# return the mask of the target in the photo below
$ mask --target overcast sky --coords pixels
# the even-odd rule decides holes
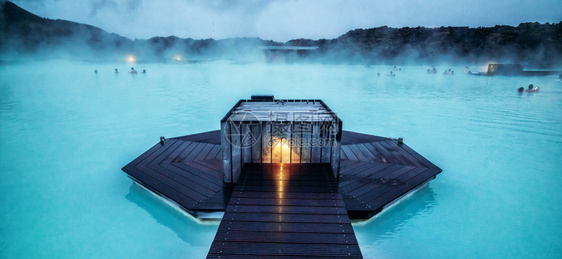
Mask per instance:
[[[14,0],[13,2],[25,9],[40,16],[53,19],[62,19],[89,24],[132,39],[174,35],[183,38],[202,39],[206,38],[253,37],[284,42],[291,39],[302,38],[318,39],[323,38],[334,38],[352,29],[376,27],[386,25],[391,27],[420,26],[430,27],[445,26],[493,26],[497,24],[510,25],[517,25],[522,22],[562,22],[562,0],[454,0],[442,1],[420,0],[389,0],[385,1],[371,0],[309,0],[305,1],[283,0],[262,1],[258,0],[74,0]]]

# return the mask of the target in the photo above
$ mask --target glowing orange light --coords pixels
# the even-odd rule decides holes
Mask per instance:
[[[279,200],[278,201],[278,205],[282,205],[282,200],[284,196],[284,178],[283,180],[284,175],[283,168],[283,164],[281,164],[280,167],[279,180],[278,178],[277,185],[277,196]]]
[[[293,159],[298,158],[298,157],[289,145],[289,140],[285,138],[273,138],[273,146],[272,150],[273,160],[274,162],[289,163],[290,163],[292,158]]]
[[[136,62],[136,57],[134,55],[130,55],[126,57],[126,61],[131,64]]]

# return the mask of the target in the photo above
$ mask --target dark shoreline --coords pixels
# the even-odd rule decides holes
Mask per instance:
[[[562,22],[541,24],[536,22],[522,23],[518,26],[497,25],[493,27],[441,27],[437,28],[417,27],[392,28],[385,26],[374,28],[352,30],[334,39],[295,39],[283,43],[257,38],[202,39],[180,38],[174,36],[132,40],[113,33],[107,32],[96,27],[69,21],[48,19],[37,16],[8,1],[0,5],[0,60],[17,60],[46,59],[66,57],[82,57],[76,59],[96,60],[121,59],[127,55],[134,55],[148,62],[168,62],[178,55],[188,60],[233,60],[237,62],[250,62],[264,58],[281,57],[284,63],[301,62],[378,65],[389,64],[403,65],[413,63],[435,64],[442,63],[465,63],[478,64],[494,62],[501,63],[522,63],[528,67],[543,68],[550,68],[562,65]],[[279,48],[265,53],[262,46],[271,46]]]

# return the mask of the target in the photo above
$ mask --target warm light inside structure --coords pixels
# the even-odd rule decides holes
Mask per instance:
[[[272,140],[273,147],[272,150],[273,161],[279,161],[282,163],[289,163],[293,160],[300,160],[298,153],[292,151],[289,145],[289,140],[285,138],[281,138],[273,137]]]
[[[180,62],[182,60],[182,56],[178,54],[179,55],[175,55],[174,57],[174,59],[176,62]]]

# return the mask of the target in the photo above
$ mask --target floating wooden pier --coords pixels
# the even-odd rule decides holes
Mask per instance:
[[[349,219],[368,219],[407,195],[429,183],[442,170],[399,140],[341,130],[341,120],[320,100],[276,100],[266,95],[253,100],[241,100],[230,110],[222,121],[220,130],[162,140],[122,169],[135,181],[196,217],[203,218],[213,212],[225,212],[208,257],[266,257],[271,256],[362,257]]]
[[[220,141],[220,130],[168,139],[163,143],[158,143],[123,168],[133,180],[154,192],[171,201],[197,218],[201,213],[225,211],[234,185],[223,183],[222,155]],[[350,217],[354,219],[367,219],[382,211],[384,207],[396,199],[432,179],[442,170],[424,158],[405,144],[398,144],[396,140],[348,131],[343,131],[342,140],[339,187]]]

